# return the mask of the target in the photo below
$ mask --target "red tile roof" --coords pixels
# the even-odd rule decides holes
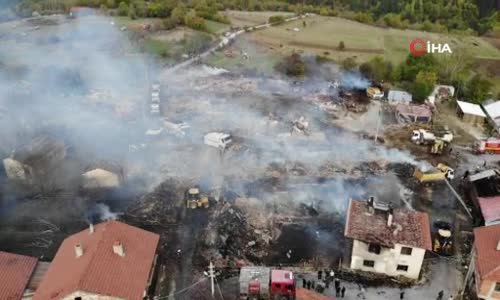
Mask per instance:
[[[314,291],[302,288],[297,288],[296,291],[296,296],[297,300],[334,300],[336,299],[332,296],[327,296],[314,292]]]
[[[19,300],[22,296],[30,278],[36,266],[38,259],[34,257],[24,256],[0,251],[0,299],[5,300]]]
[[[368,206],[365,201],[350,200],[346,223],[345,234],[346,237],[370,243],[375,243],[392,248],[396,244],[420,248],[428,250],[432,250],[432,244],[430,232],[430,225],[428,215],[425,213],[413,211],[406,209],[393,209],[393,223],[391,227],[387,227],[387,212],[376,211],[373,215],[368,212]]]
[[[142,299],[143,293],[147,286],[159,239],[159,235],[116,221],[111,221],[95,225],[93,234],[88,229],[73,235],[64,240],[39,287],[35,293],[34,300],[42,300],[59,299],[78,290],[96,294],[113,296],[129,300]],[[114,253],[113,244],[118,241],[123,245],[125,256],[120,256]],[[77,259],[75,252],[75,247],[79,243],[83,249],[83,255]]]
[[[480,205],[481,212],[486,223],[498,221],[500,221],[500,196],[495,196],[497,197],[478,197],[479,207]]]
[[[500,239],[500,225],[493,225],[491,226],[479,227],[474,229],[474,235],[475,239],[474,244],[476,255],[476,271],[478,272],[481,279],[488,279],[496,281],[500,281],[500,251],[496,249]]]

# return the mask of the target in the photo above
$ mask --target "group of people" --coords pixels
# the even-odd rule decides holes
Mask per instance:
[[[340,279],[335,277],[335,274],[333,270],[327,271],[329,270],[319,270],[317,274],[318,284],[313,280],[309,280],[303,279],[303,288],[312,289],[322,293],[324,289],[330,289],[330,284],[334,283],[335,290],[336,294],[336,297],[344,298],[346,291],[346,287],[340,285]]]

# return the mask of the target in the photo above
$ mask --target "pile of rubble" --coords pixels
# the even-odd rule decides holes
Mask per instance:
[[[252,263],[259,263],[267,254],[266,248],[270,238],[263,230],[257,229],[248,223],[247,219],[241,210],[228,203],[224,203],[219,208],[215,209],[211,217],[211,221],[205,230],[204,239],[199,241],[203,245],[199,245],[200,255],[206,258],[212,258],[216,266],[222,268],[246,265]]]
[[[142,198],[132,204],[127,210],[123,218],[132,223],[141,225],[165,227],[176,225],[180,219],[182,210],[182,203],[183,195],[178,183],[175,180],[171,179],[160,184],[153,192],[143,196]]]

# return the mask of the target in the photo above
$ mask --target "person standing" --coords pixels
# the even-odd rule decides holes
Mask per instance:
[[[336,291],[338,289],[340,289],[340,279],[336,278],[335,279],[335,287]]]
[[[341,290],[341,297],[344,298],[345,296],[346,288],[344,285]]]
[[[320,270],[317,272],[318,280],[320,280],[322,279],[322,270]]]
[[[309,279],[307,282],[307,289],[310,289],[311,287],[311,282]]]
[[[341,292],[341,290],[340,286],[338,287],[336,287],[336,297],[339,297]]]
[[[307,284],[307,282],[305,278],[302,279],[302,284],[303,288],[306,288]]]
[[[405,292],[403,291],[401,291],[400,294],[400,298],[401,300],[404,299]]]
[[[328,279],[329,280],[325,280],[325,285],[326,289],[329,289],[330,284],[330,280]]]
[[[444,292],[442,289],[438,294],[437,298],[435,299],[438,300],[442,300],[443,298]]]
[[[315,290],[315,282],[313,279],[311,286],[312,289]]]

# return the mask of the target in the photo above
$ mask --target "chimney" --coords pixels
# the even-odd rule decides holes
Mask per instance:
[[[390,227],[392,226],[393,220],[393,210],[392,206],[390,206],[388,211],[387,226]]]
[[[95,233],[94,232],[94,227],[92,223],[90,223],[89,228],[89,234]]]
[[[83,249],[81,245],[82,244],[76,244],[75,247],[75,254],[76,258],[78,258],[82,256],[83,254]]]
[[[124,249],[122,244],[118,241],[115,241],[113,245],[113,252],[118,255],[122,257],[126,256],[125,255]]]
[[[371,214],[375,213],[374,212],[374,200],[375,200],[373,196],[370,196],[367,201],[368,208],[368,212]]]
[[[497,244],[496,249],[498,251],[500,251],[500,239]]]

